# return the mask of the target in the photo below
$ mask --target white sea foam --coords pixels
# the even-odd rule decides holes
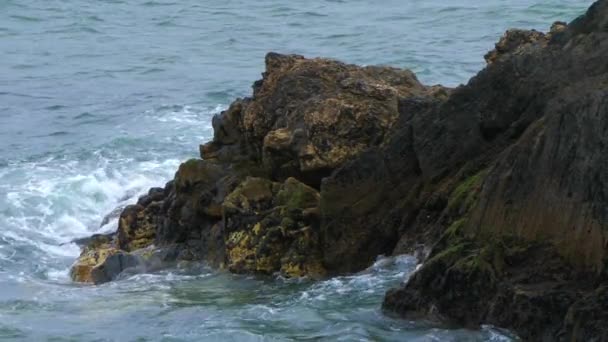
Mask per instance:
[[[65,267],[55,268],[50,266],[63,260],[75,258],[79,253],[79,247],[73,244],[64,244],[74,239],[100,232],[107,232],[116,229],[117,220],[113,219],[102,227],[99,226],[102,217],[117,207],[136,201],[137,196],[146,192],[148,188],[162,185],[171,178],[179,163],[178,159],[134,161],[133,159],[111,160],[95,156],[96,160],[79,162],[50,158],[40,161],[15,164],[10,173],[10,184],[3,184],[4,196],[0,191],[0,224],[3,228],[0,232],[0,236],[9,243],[24,246],[19,253],[34,253],[30,258],[37,258],[40,265],[49,264],[47,274],[49,279],[59,279],[66,271]],[[8,262],[10,256],[2,252],[0,259]]]
[[[118,226],[118,221],[119,219],[120,218],[116,217],[111,219],[107,223],[103,225],[97,230],[92,233],[100,234],[104,234],[113,232],[116,230]]]
[[[118,208],[134,202],[151,187],[161,186],[172,177],[183,157],[165,158],[167,146],[194,146],[193,141],[203,142],[211,136],[211,116],[225,109],[224,105],[207,107],[178,105],[161,107],[144,113],[143,118],[163,123],[162,130],[167,135],[153,136],[153,142],[165,141],[164,145],[153,145],[141,155],[130,150],[130,139],[114,141],[93,151],[66,153],[50,154],[22,161],[9,161],[1,171],[4,181],[0,186],[0,233],[0,238],[12,245],[23,246],[18,250],[0,250],[0,261],[10,262],[17,252],[17,257],[38,259],[37,270],[46,268],[46,274],[49,279],[64,279],[67,273],[66,260],[72,260],[79,254],[79,247],[69,242],[74,239],[88,236],[95,233],[106,233],[116,229],[118,218],[114,217],[101,227],[100,224],[105,215]],[[123,129],[126,138],[133,133],[119,125],[116,129]],[[143,132],[141,138],[151,137],[149,132]],[[136,136],[135,143],[139,144]]]
[[[59,281],[69,281],[70,279],[69,272],[69,268],[57,269],[55,269],[51,268],[46,271],[47,278],[50,280]]]
[[[208,107],[204,108],[186,105],[187,106],[161,106],[161,110],[147,111],[146,114],[151,115],[155,115],[158,121],[166,123],[176,123],[182,125],[205,124],[207,128],[211,128],[211,119],[210,121],[211,114],[218,113],[228,108],[224,105],[219,104],[214,107]]]
[[[413,256],[407,255],[392,257],[381,257],[371,266],[367,269],[357,274],[349,276],[336,277],[320,282],[314,284],[308,289],[302,292],[296,300],[301,301],[308,302],[314,305],[317,303],[322,303],[328,299],[333,300],[346,297],[354,300],[365,295],[383,293],[387,284],[391,284],[397,281],[403,281],[408,274],[412,271],[416,264],[416,260]]]

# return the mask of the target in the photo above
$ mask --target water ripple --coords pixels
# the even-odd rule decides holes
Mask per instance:
[[[68,270],[79,250],[68,240],[116,228],[116,220],[100,228],[102,217],[117,207],[133,203],[139,194],[172,178],[180,161],[199,155],[197,146],[212,137],[211,116],[225,109],[234,98],[250,95],[252,82],[263,72],[266,51],[330,57],[364,65],[387,64],[413,69],[424,83],[462,84],[484,66],[483,55],[507,28],[519,25],[546,31],[553,20],[570,20],[585,10],[592,0],[571,1],[547,0],[490,1],[456,0],[449,2],[435,0],[425,1],[317,0],[296,2],[232,0],[228,1],[114,0],[4,0],[0,2],[0,76],[0,327],[0,339],[85,341],[133,339],[148,340],[330,340],[507,341],[511,336],[490,326],[479,331],[455,330],[387,318],[378,310],[385,290],[406,280],[416,263],[410,257],[386,258],[360,274],[321,281],[246,277],[211,271],[203,265],[178,266],[163,272],[137,275],[98,287],[78,285],[69,282]]]

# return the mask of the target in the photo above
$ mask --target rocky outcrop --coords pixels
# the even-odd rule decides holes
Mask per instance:
[[[608,208],[608,54],[608,0],[600,0],[587,13],[570,24],[555,23],[549,32],[510,30],[487,56],[488,66],[466,84],[455,89],[423,86],[410,71],[384,67],[359,67],[325,59],[308,59],[293,55],[267,54],[264,78],[254,84],[252,97],[238,100],[213,120],[214,139],[200,147],[201,158],[182,163],[173,180],[163,188],[156,188],[121,213],[116,235],[92,240],[73,269],[73,279],[97,283],[114,279],[122,269],[148,267],[149,259],[158,264],[179,260],[203,261],[232,272],[320,277],[359,271],[370,265],[378,255],[423,251],[424,264],[403,287],[389,291],[382,308],[405,317],[421,317],[472,328],[484,323],[509,328],[527,340],[608,340],[608,331],[602,324],[605,315]]]
[[[359,67],[325,59],[306,59],[300,56],[269,53],[266,57],[266,70],[262,79],[254,84],[252,97],[237,100],[225,111],[213,119],[214,139],[200,148],[201,159],[193,159],[181,164],[172,181],[163,188],[153,188],[134,205],[126,207],[120,215],[117,233],[102,244],[90,243],[73,269],[74,280],[98,283],[115,278],[120,271],[134,266],[128,263],[110,267],[117,254],[127,258],[144,249],[162,250],[162,261],[189,260],[202,261],[234,272],[318,277],[341,272],[341,268],[324,261],[332,247],[323,243],[331,218],[322,215],[321,202],[325,203],[320,183],[337,169],[369,148],[386,144],[393,128],[401,115],[400,102],[404,99],[426,98],[445,99],[449,91],[443,87],[424,87],[410,71],[386,67]],[[366,267],[378,254],[390,253],[395,242],[386,242],[359,256],[358,268]],[[102,277],[92,277],[93,270],[102,268],[115,270]],[[138,267],[146,268],[140,257]],[[395,232],[386,238],[395,240]]]
[[[224,211],[224,233],[226,237],[226,265],[229,270],[236,273],[258,273],[271,274],[278,272],[286,276],[293,277],[309,276],[320,277],[325,274],[319,240],[319,192],[293,178],[289,178],[283,183],[277,183],[261,178],[247,178],[225,199],[223,207]]]
[[[271,53],[266,56],[266,71],[263,79],[255,83],[253,97],[234,102],[228,110],[213,119],[214,140],[200,147],[202,159],[236,164],[245,164],[244,169],[253,166],[256,170],[244,170],[249,173],[257,173],[279,181],[293,176],[314,187],[318,187],[322,179],[351,158],[371,146],[381,145],[399,115],[398,106],[399,98],[425,96],[434,90],[421,85],[410,71],[384,67],[358,67],[324,59],[306,59],[300,56],[287,56]]]
[[[534,46],[541,47],[546,47],[554,35],[558,35],[567,30],[567,24],[563,22],[558,21],[553,23],[548,33],[545,33],[534,30],[511,29],[506,31],[504,35],[500,38],[499,42],[495,44],[495,48],[486,54],[484,57],[487,63],[491,64],[504,56],[515,54],[520,54],[525,53],[527,49],[533,48]]]
[[[384,308],[407,317],[426,316],[440,321],[469,326],[487,323],[512,329],[525,339],[535,341],[598,341],[608,339],[608,332],[601,323],[605,316],[604,293],[606,274],[608,207],[608,160],[605,148],[608,136],[608,50],[608,1],[599,1],[583,16],[552,36],[545,45],[525,43],[514,52],[500,57],[437,109],[438,114],[445,110],[458,117],[460,111],[457,104],[464,93],[475,92],[480,95],[467,103],[468,119],[477,123],[483,143],[488,149],[460,146],[462,152],[470,155],[462,161],[486,161],[474,169],[484,170],[472,178],[466,178],[450,193],[446,206],[437,217],[442,233],[425,264],[404,287],[390,291],[384,300]],[[502,97],[486,98],[494,89],[500,89]],[[451,118],[446,116],[444,126],[450,131]],[[445,145],[447,139],[439,139],[438,146]]]
[[[487,63],[490,64],[495,62],[504,56],[512,54],[523,53],[528,48],[535,45],[544,46],[548,43],[548,37],[544,33],[534,30],[511,29],[507,31],[497,44],[495,45],[495,49],[487,53],[484,57]]]

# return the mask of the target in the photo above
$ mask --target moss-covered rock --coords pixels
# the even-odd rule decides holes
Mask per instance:
[[[99,282],[94,275],[94,270],[102,265],[107,259],[107,258],[120,252],[119,250],[109,245],[98,245],[93,248],[84,250],[76,262],[72,267],[70,271],[70,275],[73,280],[77,282],[98,284]]]
[[[156,223],[156,216],[159,210],[159,204],[144,207],[140,205],[134,205],[126,207],[121,214],[118,225],[117,244],[119,248],[125,251],[132,251],[152,245],[155,240],[157,228]]]
[[[439,96],[437,89],[423,86],[411,71],[378,66],[360,67],[322,58],[308,59],[301,56],[270,53],[266,57],[266,71],[263,79],[255,83],[253,97],[236,101],[224,112],[213,119],[214,140],[200,147],[202,158],[232,163],[255,159],[268,170],[270,178],[281,181],[293,176],[306,184],[318,187],[322,179],[353,157],[370,147],[382,145],[399,116],[399,99],[403,97]]]
[[[319,277],[325,274],[325,270],[321,263],[318,216],[313,214],[318,210],[319,196],[318,191],[292,178],[287,179],[284,183],[278,183],[259,178],[246,178],[224,201],[224,230],[227,261],[226,265],[229,270],[238,273],[254,273],[267,274],[280,273],[291,278],[304,276]]]
[[[483,170],[459,183],[457,187],[452,192],[448,200],[448,210],[455,216],[464,216],[470,211],[477,201],[484,179],[487,174],[487,170]]]
[[[406,216],[405,237],[423,227],[440,232],[428,259],[403,287],[390,291],[385,298],[384,307],[406,317],[421,315],[460,325],[475,326],[485,323],[512,329],[524,339],[534,341],[567,341],[606,340],[608,332],[602,325],[608,249],[606,243],[608,215],[606,203],[608,158],[604,146],[608,146],[606,87],[608,83],[608,65],[600,61],[608,59],[606,20],[608,16],[608,0],[596,1],[587,13],[568,25],[556,24],[548,35],[532,31],[510,31],[489,56],[490,64],[466,85],[454,91],[446,102],[412,118],[413,146],[425,190],[421,195],[427,199],[411,220]]]
[[[253,96],[235,101],[228,109],[213,119],[214,140],[200,147],[201,159],[192,159],[181,165],[173,181],[151,192],[135,206],[127,208],[122,214],[116,243],[103,242],[85,251],[73,273],[77,279],[94,282],[91,274],[102,265],[122,265],[125,253],[154,243],[162,248],[171,246],[171,257],[205,262],[240,273],[280,274],[294,276],[350,273],[365,269],[380,254],[408,252],[422,243],[432,248],[425,263],[404,287],[389,292],[383,306],[404,316],[421,315],[472,327],[485,323],[510,328],[529,340],[604,339],[608,334],[602,325],[608,258],[607,238],[608,146],[606,87],[608,80],[607,0],[600,0],[583,16],[567,26],[557,24],[549,35],[512,30],[498,45],[496,53],[490,55],[489,65],[465,85],[452,90],[421,85],[410,71],[383,67],[359,67],[325,59],[308,59],[294,55],[267,54],[264,78],[254,84]]]
[[[171,247],[175,258],[204,261],[216,267],[227,267],[235,272],[280,273],[292,276],[325,274],[322,257],[320,225],[319,188],[323,179],[368,148],[385,144],[401,114],[400,107],[403,98],[446,98],[449,92],[440,86],[430,87],[422,85],[411,71],[377,66],[361,67],[323,58],[307,59],[301,56],[270,53],[266,57],[266,70],[261,81],[255,82],[252,96],[234,101],[229,108],[213,118],[214,137],[212,141],[200,146],[200,159],[191,159],[181,164],[174,177],[164,188],[153,188],[134,205],[124,209],[120,217],[115,248],[125,252],[134,252],[152,245],[162,248]],[[382,248],[370,248],[369,255],[390,250],[390,244],[383,239]],[[361,190],[372,194],[376,187],[368,181]],[[353,271],[363,268],[369,256],[365,256]],[[371,234],[360,237],[362,241],[369,240]]]

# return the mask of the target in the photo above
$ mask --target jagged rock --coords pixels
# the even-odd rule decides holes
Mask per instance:
[[[607,336],[605,323],[608,318],[608,288],[605,284],[601,284],[594,292],[588,292],[585,296],[581,298],[577,296],[574,303],[570,307],[566,316],[564,324],[561,331],[556,335],[561,339],[567,341],[577,340],[584,341],[598,341],[605,340]]]
[[[102,245],[90,246],[84,250],[77,262],[71,269],[71,276],[74,281],[85,283],[99,284],[106,283],[129,274],[156,271],[171,265],[175,265],[177,257],[179,246],[168,246],[162,249],[157,249],[152,246],[132,252],[126,252],[116,248],[111,243]]]
[[[136,256],[152,244],[164,251],[163,261],[179,259],[198,260],[239,273],[282,274],[288,276],[318,276],[356,272],[370,265],[377,255],[418,251],[421,244],[431,247],[424,264],[403,287],[388,292],[382,307],[406,317],[424,317],[472,328],[484,323],[512,329],[526,340],[608,340],[608,329],[604,328],[607,259],[608,185],[608,140],[608,0],[600,0],[586,14],[570,24],[555,23],[548,34],[532,31],[509,31],[488,56],[488,66],[464,86],[453,89],[422,86],[409,71],[383,67],[358,67],[324,59],[306,59],[300,56],[268,54],[263,79],[254,84],[252,98],[239,99],[213,120],[214,140],[200,147],[201,158],[185,162],[163,190],[156,189],[122,212],[116,241],[89,245],[72,271],[75,279],[84,281],[109,280],[121,269],[127,251]],[[107,264],[104,273],[93,279],[93,269]]]
[[[85,244],[80,256],[76,262],[72,267],[70,271],[70,276],[74,281],[88,283],[96,283],[95,279],[92,273],[94,268],[104,263],[108,257],[119,252],[119,251],[115,246],[115,234],[111,235],[101,235],[97,234],[89,238],[82,239]]]
[[[319,247],[319,219],[318,215],[319,195],[318,191],[292,178],[288,178],[283,184],[259,178],[247,178],[224,201],[224,229],[228,269],[236,273],[255,273],[272,274],[276,272],[292,277],[308,276],[319,277],[325,274]]]
[[[608,165],[605,150],[608,134],[608,63],[608,1],[603,0],[594,4],[586,14],[564,28],[559,24],[554,26],[549,40],[541,46],[535,42],[499,57],[437,109],[424,115],[424,119],[443,118],[432,121],[435,129],[444,133],[428,145],[417,144],[422,174],[438,175],[444,184],[451,178],[445,169],[464,166],[476,170],[485,170],[475,187],[446,187],[451,199],[430,221],[442,234],[425,264],[404,287],[390,291],[384,300],[384,309],[406,316],[423,316],[467,326],[491,324],[512,329],[526,340],[543,341],[566,340],[571,341],[604,340],[608,338],[608,330],[601,326],[605,308],[603,301],[608,251],[606,242],[608,180],[605,176]],[[458,152],[452,154],[449,148],[456,139],[463,139]],[[421,126],[413,125],[414,134],[428,136]],[[467,132],[459,128],[468,126],[479,129]],[[477,135],[477,145],[465,143]],[[460,188],[469,196],[454,196]],[[466,184],[466,178],[456,184]],[[408,229],[416,229],[417,222]]]
[[[70,275],[73,280],[79,282],[97,284],[105,283],[114,279],[127,269],[137,267],[140,263],[140,259],[134,255],[128,253],[117,248],[116,244],[117,234],[97,234],[85,240],[81,239],[85,246],[80,256],[75,264],[71,268]]]
[[[155,188],[150,188],[147,195],[142,196],[138,199],[137,204],[142,206],[145,207],[149,205],[150,203],[155,202],[161,201],[166,197],[165,190],[164,188],[155,187]]]
[[[247,156],[260,161],[272,179],[283,180],[289,177],[295,177],[310,185],[318,187],[322,178],[351,158],[370,146],[381,145],[398,116],[397,106],[401,97],[425,96],[438,90],[422,86],[411,71],[385,67],[361,67],[349,65],[326,59],[306,59],[301,56],[270,53],[266,57],[266,71],[263,79],[255,84],[253,98],[235,102],[228,110],[213,119],[214,135],[213,141],[201,147],[202,158],[234,161],[243,159]]]
[[[120,251],[108,254],[103,262],[99,263],[90,270],[91,280],[94,284],[99,284],[111,281],[113,280],[124,271],[133,268],[137,267],[140,263],[139,259],[134,255]]]
[[[125,208],[120,216],[115,247],[121,251],[132,252],[153,245],[162,249],[170,246],[176,259],[201,260],[217,267],[226,267],[234,272],[281,273],[287,276],[320,276],[326,273],[322,255],[319,186],[324,178],[369,147],[384,145],[401,114],[399,107],[403,99],[425,98],[446,99],[451,91],[440,86],[426,87],[420,84],[412,72],[388,67],[360,67],[326,59],[306,59],[301,56],[269,53],[266,58],[266,70],[261,81],[255,82],[253,97],[235,101],[225,112],[213,118],[214,136],[213,141],[200,147],[201,159],[193,159],[181,164],[173,180],[163,188],[153,188],[135,204]],[[233,200],[256,183],[252,179],[271,184],[273,189],[263,201],[251,200],[253,205],[272,212],[252,211]],[[377,252],[390,253],[390,244],[383,244],[383,248],[370,250],[355,268],[363,269],[370,255]],[[298,195],[314,198],[315,203],[299,203]],[[342,271],[332,265],[333,273]]]
[[[117,234],[117,244],[120,249],[127,251],[131,251],[146,247],[154,243],[156,231],[156,226],[154,222],[154,213],[158,211],[159,206],[157,205],[146,207],[139,205],[132,205],[125,208],[120,216]]]
[[[534,30],[528,30],[512,29],[507,31],[495,46],[495,49],[487,53],[484,57],[487,63],[489,64],[493,63],[504,56],[510,54],[522,53],[527,48],[534,45],[544,46],[548,43],[548,38],[544,33]]]
[[[322,219],[321,232],[322,236],[324,261],[327,267],[335,274],[356,272],[370,265],[378,255],[386,255],[391,253],[398,242],[403,226],[413,219],[418,211],[420,195],[423,184],[419,161],[414,149],[414,132],[411,126],[414,118],[441,103],[442,99],[431,97],[403,99],[399,104],[400,119],[391,135],[384,146],[370,148],[326,178],[322,183],[320,212]]]
[[[70,275],[73,280],[77,282],[97,284],[101,282],[93,274],[95,269],[103,265],[107,258],[120,252],[118,249],[107,246],[98,246],[92,249],[83,251],[76,263],[72,267],[70,271]]]
[[[125,270],[136,267],[141,264],[140,258],[132,254],[128,253],[116,248],[115,235],[102,235],[98,234],[91,237],[82,252],[78,260],[71,269],[70,275],[73,280],[78,282],[98,284],[104,283],[113,280]]]

